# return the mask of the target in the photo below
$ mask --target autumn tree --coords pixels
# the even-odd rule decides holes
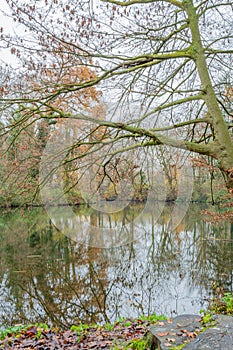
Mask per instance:
[[[48,0],[29,2],[8,0],[12,18],[26,31],[26,36],[13,36],[2,34],[1,39],[22,62],[20,73],[26,77],[36,72],[37,76],[45,76],[43,85],[18,90],[9,96],[4,95],[1,101],[5,109],[11,108],[15,111],[20,103],[31,110],[27,118],[54,119],[68,118],[72,124],[72,120],[84,120],[97,128],[103,126],[108,129],[108,140],[90,141],[90,128],[83,132],[82,137],[74,144],[74,148],[90,143],[89,150],[98,157],[100,151],[106,154],[106,158],[100,157],[100,166],[122,153],[132,149],[159,146],[167,146],[210,157],[214,160],[214,165],[220,169],[224,176],[228,189],[233,187],[232,103],[229,98],[228,87],[232,86],[231,74],[232,60],[232,17],[232,5],[230,0],[140,0],[66,1],[61,2]],[[67,104],[70,95],[80,93],[83,98],[88,98],[92,87],[101,90],[103,98],[108,103],[108,111],[106,121],[90,114],[89,108],[79,108],[77,100],[70,109]],[[58,53],[60,58],[68,53],[69,60],[65,61],[66,67],[77,72],[74,79],[51,80],[47,71],[62,66],[62,60],[51,60],[51,54]],[[82,74],[81,70],[86,70],[87,74]]]
[[[62,86],[72,84],[77,81],[95,78],[95,74],[87,67],[82,65],[79,60],[73,61],[72,56],[69,52],[69,48],[64,52],[59,52],[59,47],[55,51],[50,54],[50,60],[48,64],[42,65],[40,70],[33,69],[33,62],[24,63],[27,68],[27,72],[19,79],[11,79],[11,75],[8,75],[6,82],[3,86],[2,91],[3,95],[8,96],[9,102],[12,95],[20,91],[20,95],[24,96],[24,102],[19,100],[15,106],[9,103],[6,110],[2,109],[1,136],[2,143],[1,152],[1,164],[4,169],[0,177],[1,183],[2,204],[17,204],[21,201],[23,203],[30,203],[35,199],[36,189],[38,185],[38,179],[40,162],[42,154],[49,137],[51,131],[57,128],[63,129],[63,118],[53,118],[54,110],[58,109],[66,113],[71,111],[74,113],[88,109],[97,108],[100,94],[93,86],[83,91],[71,91],[65,95],[61,94],[52,97],[49,110],[46,105],[41,109],[37,108],[37,101],[41,99],[43,92],[54,94],[54,87]],[[59,142],[65,143],[68,136],[65,129]],[[67,166],[64,175],[66,182],[69,176],[69,171],[73,168],[72,164],[71,169]],[[80,129],[85,126],[83,121],[76,121],[76,128]],[[67,159],[71,159],[74,155],[73,150],[67,150]],[[28,90],[30,90],[33,98],[28,99]],[[68,131],[70,133],[74,132],[74,127]],[[67,161],[68,164],[72,163]]]

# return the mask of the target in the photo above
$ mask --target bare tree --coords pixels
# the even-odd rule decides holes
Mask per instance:
[[[2,34],[2,39],[23,64],[17,71],[29,83],[36,77],[42,80],[39,87],[31,84],[18,87],[8,95],[3,93],[1,100],[3,112],[12,108],[12,113],[16,113],[19,106],[29,110],[27,118],[56,118],[82,119],[91,124],[72,147],[76,148],[88,144],[86,153],[105,152],[107,157],[101,159],[100,166],[103,166],[115,156],[132,149],[165,145],[212,157],[216,166],[223,172],[228,189],[233,187],[232,102],[226,92],[230,90],[233,83],[230,77],[232,62],[232,42],[233,8],[230,0],[134,0],[123,1],[107,0],[93,2],[87,1],[65,1],[49,0],[25,2],[8,0],[12,17],[26,31],[25,36],[11,36]],[[76,104],[68,109],[54,103],[58,98],[68,101],[71,93],[81,92],[83,97],[93,87],[102,92],[102,98],[108,107],[106,118],[100,118],[90,113],[90,108],[84,109]],[[62,81],[43,79],[45,71],[53,68],[57,70],[59,65],[54,63],[57,52],[67,55],[66,65],[88,67],[94,73],[68,81]],[[90,136],[94,125],[96,129],[104,125],[106,137],[93,140]]]

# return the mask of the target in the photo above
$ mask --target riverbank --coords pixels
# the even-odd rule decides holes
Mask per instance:
[[[120,320],[112,324],[106,324],[102,326],[82,324],[74,325],[69,329],[63,330],[56,328],[50,328],[44,324],[40,324],[24,326],[16,326],[0,331],[0,349],[4,350],[15,349],[34,349],[38,350],[47,349],[63,349],[72,350],[76,349],[117,350],[164,350],[168,349],[175,350],[206,350],[211,344],[211,349],[218,349],[231,350],[233,346],[233,317],[225,315],[212,315],[206,324],[204,318],[197,315],[181,315],[174,318],[166,320],[165,316],[152,315],[132,320],[128,319]]]
[[[166,318],[165,316],[152,315],[147,317],[141,317],[137,319],[122,319],[117,321],[113,324],[107,323],[103,326],[82,324],[77,325],[73,325],[70,329],[62,330],[58,328],[50,328],[44,324],[40,324],[24,326],[19,325],[0,331],[0,349],[4,350],[11,349],[66,349],[70,350],[75,349],[99,349],[106,350],[141,349],[150,349],[151,346],[150,337],[148,337],[149,327],[153,325],[162,325]]]

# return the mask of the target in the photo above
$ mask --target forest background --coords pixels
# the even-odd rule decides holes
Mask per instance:
[[[40,190],[47,182],[51,192],[45,200],[59,200],[60,193],[57,189],[62,180],[63,191],[72,205],[93,199],[110,200],[129,198],[143,202],[153,190],[154,198],[168,200],[221,202],[223,196],[228,209],[232,207],[233,169],[232,112],[233,94],[232,69],[232,5],[230,1],[155,0],[105,1],[45,1],[38,2],[8,1],[7,15],[15,24],[15,33],[8,32],[7,28],[1,27],[1,46],[4,53],[7,48],[15,58],[16,65],[1,62],[1,131],[0,204],[4,206],[37,205],[41,203]],[[190,197],[188,187],[193,189]]]

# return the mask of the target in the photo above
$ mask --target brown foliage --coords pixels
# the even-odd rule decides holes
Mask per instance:
[[[1,349],[20,349],[24,348],[43,349],[47,348],[68,349],[70,350],[75,349],[101,349],[105,350],[109,349],[113,349],[114,345],[118,344],[118,349],[123,349],[125,344],[130,350],[130,343],[135,340],[140,339],[148,332],[147,327],[147,322],[143,322],[140,320],[128,320],[129,325],[124,327],[124,324],[117,323],[114,325],[110,325],[110,330],[104,327],[97,326],[86,326],[85,324],[82,331],[82,324],[75,327],[81,331],[69,330],[64,331],[57,329],[44,329],[39,326],[30,326],[19,334],[9,333],[4,340],[0,340],[0,345]]]

